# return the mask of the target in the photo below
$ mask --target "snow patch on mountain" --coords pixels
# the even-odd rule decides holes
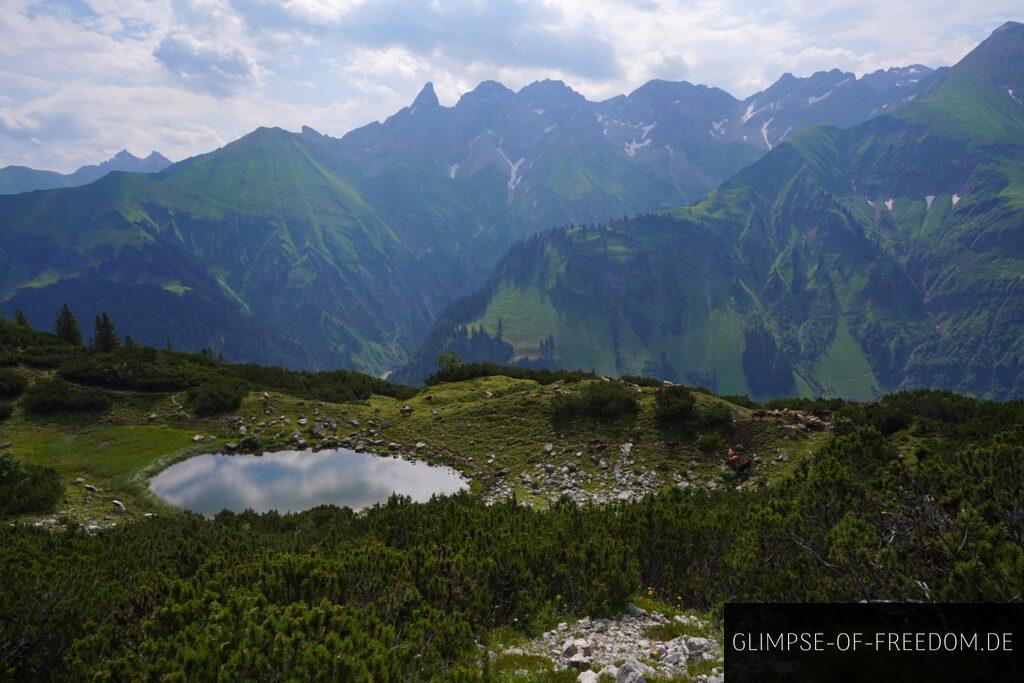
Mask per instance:
[[[768,149],[771,150],[773,147],[772,143],[769,141],[768,132],[768,127],[773,120],[771,117],[762,125],[761,130],[762,137]]]
[[[631,157],[635,156],[637,150],[650,145],[651,141],[650,139],[644,139],[643,141],[638,143],[635,140],[626,144],[624,148],[625,153]]]
[[[508,184],[509,190],[513,192],[521,181],[523,177],[518,175],[518,169],[525,160],[525,156],[513,164],[511,165],[509,182]]]
[[[830,90],[819,96],[814,96],[808,97],[807,106],[810,106],[827,98],[839,89],[839,88],[851,80],[847,78],[838,83]]]
[[[500,146],[498,146],[497,151],[510,167],[510,176],[507,184],[510,194],[510,199],[516,188],[522,179],[518,172],[520,167],[525,160],[525,157],[521,158],[517,161],[513,163],[508,157]]]
[[[930,210],[932,204],[935,198],[935,195],[929,195],[925,197],[926,203],[926,210]]]
[[[624,150],[627,155],[631,157],[635,156],[637,150],[650,145],[652,141],[647,137],[650,132],[658,124],[637,124],[633,127],[638,128],[642,131],[641,141],[634,140],[625,144]]]
[[[810,106],[827,98],[836,91],[835,90],[831,90],[819,96],[814,96],[808,97],[807,102],[807,106]]]

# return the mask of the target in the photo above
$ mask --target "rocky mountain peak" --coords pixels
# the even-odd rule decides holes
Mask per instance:
[[[515,93],[504,85],[496,81],[488,80],[480,83],[472,90],[464,94],[459,100],[456,106],[458,108],[468,106],[477,106],[508,97],[514,97]]]
[[[554,80],[546,79],[541,81],[536,81],[520,89],[517,95],[533,106],[566,106],[580,103],[585,101],[585,97],[560,80]]]
[[[411,106],[412,111],[421,110],[436,109],[440,107],[439,101],[435,92],[432,82],[426,82],[420,92],[414,100]]]

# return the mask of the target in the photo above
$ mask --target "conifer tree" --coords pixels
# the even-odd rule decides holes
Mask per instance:
[[[14,313],[15,319],[16,324],[20,326],[28,326],[28,321],[26,316],[21,309],[15,309]]]
[[[460,366],[462,362],[458,355],[453,351],[447,351],[439,354],[436,359],[436,365],[440,373],[451,372]]]
[[[65,302],[58,312],[55,319],[55,333],[61,339],[70,344],[78,346],[82,346],[82,336],[77,322],[70,309]]]
[[[102,312],[95,320],[93,341],[92,346],[95,350],[103,352],[108,352],[113,350],[119,346],[119,341],[117,337],[115,327],[106,312]]]

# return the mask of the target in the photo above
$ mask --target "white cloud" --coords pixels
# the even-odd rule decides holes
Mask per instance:
[[[0,109],[0,127],[6,131],[13,134],[18,135],[25,133],[34,133],[40,129],[40,124],[30,116],[2,109]]]
[[[279,3],[283,11],[304,22],[308,22],[312,24],[337,23],[354,8],[362,4],[364,0],[283,0]]]
[[[256,62],[242,50],[231,46],[223,46],[213,42],[206,42],[189,35],[168,34],[159,43],[153,54],[170,72],[179,78],[186,87],[218,95],[227,95],[258,79]]]
[[[773,83],[785,70],[801,75],[832,67],[861,73],[914,62],[937,66],[955,62],[995,27],[1019,13],[1019,0],[990,0],[980,3],[940,0],[460,0],[65,0],[4,0],[0,9],[0,165],[18,163],[64,171],[102,159],[125,146],[139,154],[156,148],[173,159],[204,152],[263,124],[298,129],[303,123],[333,135],[387,116],[412,100],[424,81],[433,81],[441,102],[451,104],[482,80],[495,79],[515,89],[542,77],[561,79],[595,100],[631,91],[651,78],[683,79],[720,87],[741,98]]]

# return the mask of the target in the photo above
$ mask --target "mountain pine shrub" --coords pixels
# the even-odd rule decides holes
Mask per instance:
[[[639,411],[640,407],[635,391],[617,382],[605,381],[593,381],[585,384],[579,393],[556,394],[552,399],[551,404],[553,414],[556,419],[571,419],[575,417],[587,417],[601,421],[610,421],[633,416]]]
[[[198,416],[207,416],[231,411],[237,409],[248,392],[242,382],[225,378],[216,378],[200,386],[188,390],[186,397],[186,404],[193,413]]]
[[[28,412],[39,414],[70,412],[103,412],[110,407],[110,396],[104,391],[97,388],[76,386],[61,378],[38,380],[28,389],[23,400],[23,405]]]
[[[0,396],[5,397],[10,397],[19,395],[28,387],[28,380],[24,374],[15,369],[6,368],[0,370]]]

